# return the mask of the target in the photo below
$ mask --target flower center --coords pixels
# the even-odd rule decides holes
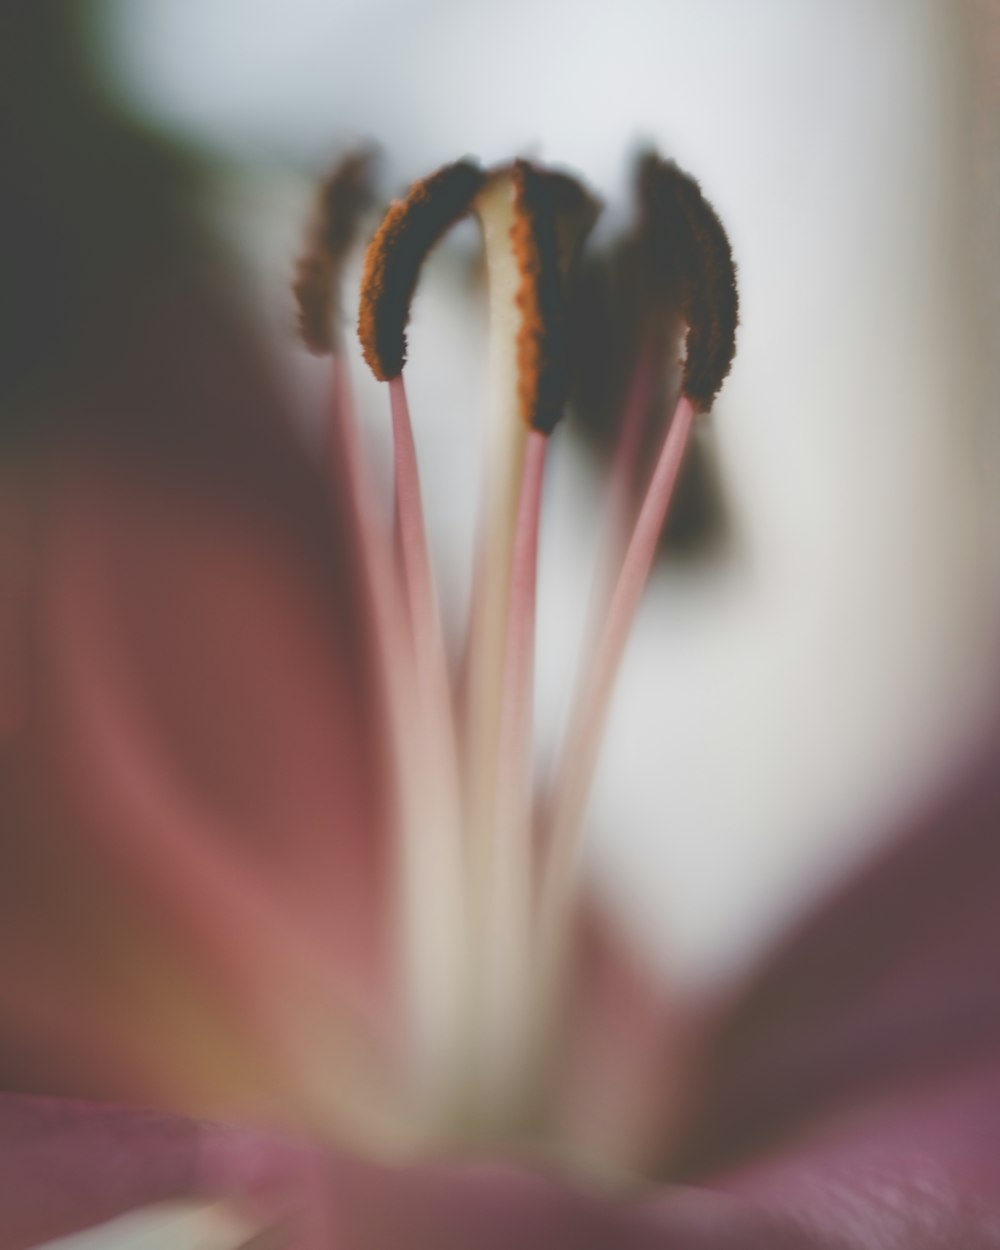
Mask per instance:
[[[630,246],[637,262],[630,288],[643,330],[623,415],[609,508],[609,570],[554,778],[540,797],[532,787],[533,683],[538,538],[548,445],[568,403],[573,368],[566,312],[573,270],[597,212],[596,202],[575,179],[521,160],[489,172],[468,159],[444,166],[391,205],[365,254],[358,328],[366,362],[388,389],[394,452],[393,518],[390,536],[361,457],[342,349],[330,317],[330,297],[351,232],[337,216],[359,204],[357,158],[349,158],[324,189],[324,212],[295,284],[306,343],[333,356],[336,422],[358,514],[393,758],[401,963],[414,1104],[426,1132],[519,1133],[529,1121],[536,1084],[557,1047],[560,994],[572,960],[580,833],[614,683],[697,413],[708,409],[733,359],[736,320],[735,276],[725,233],[694,181],[652,155],[640,165],[641,217]],[[427,545],[415,444],[404,380],[407,320],[423,261],[453,223],[470,212],[480,220],[489,282],[491,403],[486,475],[462,680],[449,664]],[[623,486],[632,474],[654,370],[669,354],[671,330],[681,323],[687,332],[679,395],[670,399],[673,415],[640,506]]]

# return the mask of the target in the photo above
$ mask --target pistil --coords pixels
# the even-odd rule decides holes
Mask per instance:
[[[493,173],[474,203],[482,232],[488,283],[489,347],[489,390],[482,510],[479,521],[466,650],[464,720],[466,801],[473,908],[482,912],[489,889],[490,842],[495,803],[505,653],[515,530],[528,426],[519,417],[517,342],[519,327],[517,297],[521,276],[511,244],[516,212],[513,183],[508,169]],[[486,939],[482,933],[474,940],[482,946]]]
[[[532,799],[534,644],[539,521],[548,440],[564,410],[568,384],[561,270],[556,214],[548,176],[522,160],[512,167],[515,212],[509,241],[520,278],[516,298],[520,321],[517,337],[519,417],[527,429],[513,547],[506,636],[501,675],[502,695],[497,754],[495,798],[489,842],[485,964],[487,991],[484,1000],[484,1081],[489,1114],[516,1120],[520,1102],[527,1094],[525,1079],[532,1036],[529,1026],[534,897]]]

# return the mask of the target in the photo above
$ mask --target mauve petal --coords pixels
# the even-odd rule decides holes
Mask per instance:
[[[717,1025],[706,1046],[700,1084],[668,1173],[696,1179],[732,1167],[801,1135],[819,1133],[826,1119],[841,1117],[871,1101],[944,1087],[1000,1057],[1000,988],[996,960],[1000,935],[1000,736],[994,728],[973,764],[887,851],[798,927]]]
[[[184,878],[186,847],[200,839],[223,875],[251,884],[240,897],[261,898],[306,934],[351,1008],[384,1012],[387,996],[387,798],[376,690],[352,534],[320,476],[295,440],[245,338],[223,308],[181,284],[160,292],[149,316],[122,326],[122,368],[89,375],[61,428],[31,461],[5,464],[2,487],[5,539],[0,562],[0,1080],[9,1087],[157,1100],[185,1066],[205,1057],[220,1095],[206,1110],[225,1108],[228,1082],[218,1069],[233,1030],[188,940],[174,930],[188,900],[163,908],[171,877]],[[247,943],[242,962],[255,965],[261,995],[292,993],[285,962]],[[157,805],[155,833],[114,796],[142,776],[171,801]],[[117,738],[95,728],[96,701],[131,710]],[[122,848],[134,817],[134,845],[119,855],[108,831],[115,823]],[[143,848],[156,843],[167,873],[151,859],[141,873]],[[253,1063],[233,1075],[237,1086],[254,1084]],[[267,919],[262,917],[257,945],[266,945]],[[190,894],[209,885],[188,875]]]
[[[694,1218],[708,1220],[719,1215],[714,1250],[769,1244],[749,1236],[756,1218],[789,1239],[782,1243],[803,1250],[994,1250],[1000,1243],[1000,1060],[933,1087],[917,1087],[884,1099],[870,1099],[833,1117],[824,1128],[802,1136],[771,1156],[747,1162],[739,1171],[706,1183],[704,1190],[685,1189],[679,1197],[664,1196],[649,1203],[649,1216],[671,1229],[679,1207],[691,1203]]]
[[[556,1246],[568,1250],[738,1250],[812,1250],[799,1224],[740,1196],[687,1189],[650,1199],[585,1189],[552,1175],[512,1163],[494,1162],[388,1170],[341,1159],[328,1170],[327,1228],[331,1244],[357,1250],[391,1250],[404,1245],[410,1250],[505,1250],[512,1245],[537,1250]]]
[[[348,1247],[352,1250],[429,1250],[556,1245],[587,1250],[655,1246],[654,1234],[641,1219],[632,1230],[626,1209],[513,1166],[486,1165],[389,1170],[307,1151],[282,1140],[211,1124],[85,1104],[44,1099],[6,1097],[0,1100],[0,1250],[22,1250],[44,1239],[84,1229],[147,1204],[188,1197],[242,1198],[252,1214],[288,1230],[275,1245],[298,1245],[298,1236],[322,1229],[328,1239],[313,1244]]]
[[[626,1238],[627,1214],[608,1203],[508,1165],[446,1169],[427,1168],[391,1173],[344,1165],[339,1169],[332,1204],[333,1227],[341,1243],[355,1250],[384,1250],[404,1244],[411,1250],[457,1250],[474,1245],[479,1250],[500,1250],[514,1245],[535,1247],[562,1246],[588,1250],[631,1244]]]
[[[145,1205],[191,1196],[199,1190],[201,1131],[193,1121],[82,1103],[0,1095],[0,1250],[24,1250],[42,1241],[79,1231]]]
[[[224,1198],[244,1204],[248,1214],[275,1229],[273,1246],[341,1246],[359,1250],[452,1250],[555,1246],[576,1250],[983,1250],[1000,1246],[1000,1064],[951,1084],[867,1105],[788,1149],[702,1186],[667,1187],[651,1194],[589,1192],[548,1174],[511,1163],[478,1163],[389,1169],[323,1153],[284,1139],[225,1126],[50,1100],[5,1098],[0,1105],[0,1250],[20,1250],[42,1239],[78,1230],[142,1206],[174,1198]]]
[[[1000,1244],[1000,1068],[999,1064],[950,1084],[859,1107],[817,1135],[802,1138],[777,1155],[748,1164],[744,1170],[697,1185],[668,1186],[650,1195],[586,1193],[547,1176],[508,1165],[423,1168],[394,1173],[342,1162],[334,1169],[327,1216],[333,1244],[357,1250],[385,1250],[405,1244],[409,1250],[499,1250],[510,1245],[590,1250],[903,1250],[995,1250]]]

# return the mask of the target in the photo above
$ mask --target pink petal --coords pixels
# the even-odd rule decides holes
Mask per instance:
[[[11,518],[0,554],[0,1082],[9,1087],[175,1103],[182,1084],[197,1086],[194,1105],[210,1112],[233,1107],[233,1089],[253,1090],[262,1080],[254,1046],[232,1047],[246,1029],[218,989],[237,976],[243,993],[279,1009],[297,993],[279,929],[311,949],[346,1010],[383,1027],[389,1009],[387,796],[372,671],[349,528],[339,522],[318,472],[296,445],[245,341],[213,306],[166,300],[123,352],[121,372],[89,378],[90,400],[68,414],[70,431],[51,441],[31,469],[6,466],[0,510]],[[216,950],[205,938],[214,922]]]
[[[385,1169],[239,1129],[52,1100],[5,1098],[0,1103],[0,1250],[21,1250],[40,1239],[74,1231],[152,1202],[186,1196],[244,1201],[248,1213],[288,1234],[277,1245],[341,1246],[359,1250],[451,1250],[562,1246],[573,1250],[972,1250],[1000,1246],[1000,1064],[904,1098],[876,1101],[769,1157],[699,1186],[668,1186],[652,1192],[587,1192],[560,1178],[506,1162]]]
[[[190,1196],[197,1189],[200,1139],[198,1126],[192,1121],[73,1102],[0,1096],[0,1250],[22,1250],[45,1240],[82,1230],[144,1205]]]
[[[538,1250],[737,1250],[815,1250],[796,1224],[753,1203],[727,1194],[691,1190],[675,1191],[667,1200],[652,1202],[634,1193],[605,1193],[585,1190],[556,1175],[537,1172],[516,1164],[494,1162],[390,1171],[340,1159],[329,1168],[328,1225],[331,1244],[357,1250],[469,1250],[508,1250],[513,1246]]]
[[[881,1099],[874,1098],[833,1118],[825,1131],[807,1136],[769,1158],[750,1164],[718,1184],[803,1228],[802,1246],[845,1246],[891,1250],[979,1250],[1000,1245],[1000,1057],[995,1056],[981,1068],[925,1088],[918,1086]]]
[[[916,820],[882,856],[802,922],[718,1020],[704,1056],[700,1094],[692,1101],[683,1154],[673,1165],[684,1175],[696,1176],[728,1166],[812,1128],[829,1116],[902,1090],[938,1087],[1000,1054],[1000,986],[995,957],[1000,944],[1000,733],[995,728],[964,775]]]
[[[651,1192],[586,1193],[556,1178],[509,1166],[483,1165],[388,1172],[342,1163],[331,1173],[333,1228],[350,1250],[386,1250],[403,1244],[410,1250],[500,1250],[511,1245],[579,1250],[848,1250],[991,1250],[1000,1245],[1000,1062],[951,1084],[869,1104],[772,1157],[748,1163],[742,1171],[697,1185],[665,1186]]]

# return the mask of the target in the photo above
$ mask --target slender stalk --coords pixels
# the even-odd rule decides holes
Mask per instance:
[[[396,870],[396,941],[411,1030],[412,1077],[419,1108],[412,1119],[450,1101],[446,1088],[455,1083],[455,1049],[462,1030],[457,1024],[466,977],[461,964],[464,958],[463,930],[465,911],[461,873],[453,735],[443,645],[426,544],[413,438],[403,393],[401,411],[393,413],[397,461],[397,499],[398,555],[404,555],[403,529],[416,593],[396,578],[394,555],[360,440],[346,360],[341,350],[333,351],[332,398],[328,428],[329,470],[335,485],[346,492],[362,555],[361,566],[370,607],[374,647],[381,683],[380,692],[392,761]],[[427,663],[419,664],[418,648],[436,647],[436,693],[429,684]],[[417,645],[413,608],[418,603],[422,628]]]
[[[642,344],[633,369],[619,423],[620,432],[611,471],[610,492],[614,546],[624,539],[624,528],[627,523],[628,504],[642,437],[643,422],[649,408],[654,374],[654,353],[649,342]]]
[[[395,512],[397,543],[410,621],[417,682],[426,721],[425,729],[436,748],[435,757],[448,791],[454,798],[455,810],[451,813],[457,825],[453,832],[457,838],[459,778],[454,718],[444,638],[428,548],[415,447],[404,381],[401,375],[389,382],[393,432],[395,478]],[[454,849],[456,863],[461,863],[462,847],[457,842]]]
[[[559,958],[557,948],[566,930],[575,880],[575,862],[580,830],[615,681],[625,646],[648,576],[696,415],[688,397],[682,396],[676,407],[613,590],[604,627],[577,694],[558,773],[545,849],[540,918],[543,968],[548,975]]]
[[[649,338],[640,346],[618,422],[619,432],[609,478],[604,530],[596,563],[587,617],[588,625],[583,654],[595,649],[608,608],[636,513],[633,501],[637,465],[642,439],[644,421],[647,417],[653,385],[655,354]]]
[[[337,346],[330,355],[332,396],[326,428],[326,452],[330,477],[337,480],[337,485],[347,491],[349,504],[353,514],[352,519],[358,525],[360,541],[367,542],[375,510],[375,494],[369,469],[361,450],[355,405],[347,361],[342,347]]]
[[[397,544],[399,550],[413,633],[415,655],[428,661],[437,649],[435,635],[438,615],[428,550],[415,447],[404,382],[401,375],[389,382],[394,454],[395,523],[398,537]]]
[[[401,608],[392,575],[391,550],[369,465],[362,449],[348,367],[342,347],[337,346],[331,356],[332,399],[327,424],[326,450],[329,478],[333,490],[345,497],[361,554],[359,566],[371,615],[375,654],[382,682],[381,696],[384,704],[391,704],[393,687],[392,669],[398,664]]]

